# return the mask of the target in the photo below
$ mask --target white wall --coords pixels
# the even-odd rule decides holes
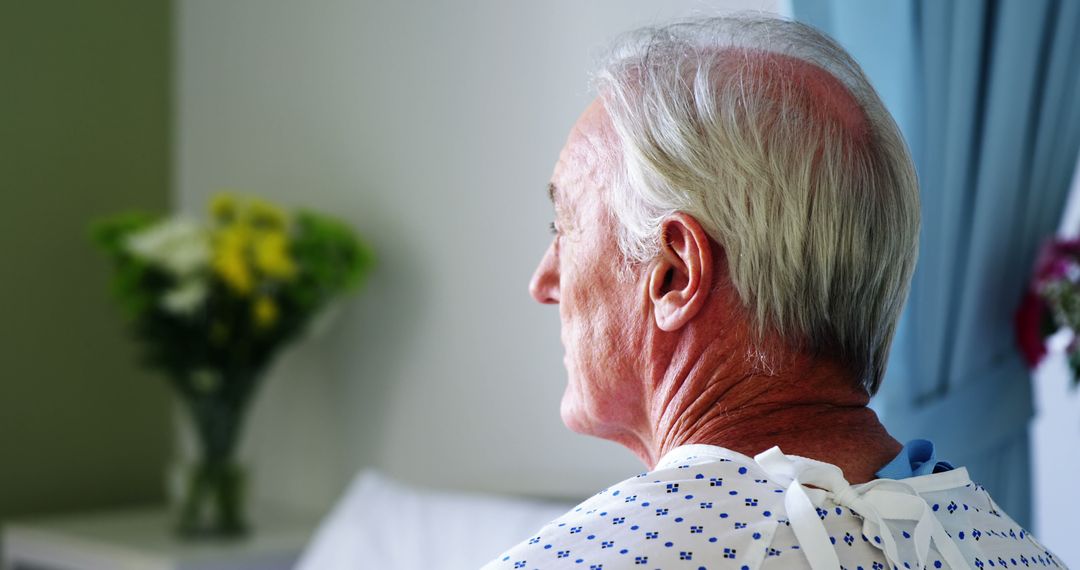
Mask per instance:
[[[1039,539],[1062,561],[1072,568],[1080,564],[1080,543],[1075,538],[1076,509],[1080,502],[1080,491],[1075,482],[1080,470],[1080,459],[1076,452],[1080,447],[1080,393],[1077,389],[1064,350],[1073,335],[1064,330],[1051,343],[1051,350],[1032,376],[1034,386],[1036,414],[1032,421],[1029,435],[1032,446],[1033,512],[1034,530]]]
[[[545,228],[551,216],[544,187],[568,129],[590,99],[586,74],[599,50],[616,32],[700,11],[713,14],[746,7],[772,8],[776,1],[604,0],[425,2],[238,0],[181,0],[177,1],[176,198],[180,209],[198,213],[210,193],[226,186],[335,213],[352,222],[377,250],[381,262],[370,283],[323,335],[288,353],[271,376],[253,414],[247,447],[256,472],[256,494],[282,504],[319,509],[329,504],[356,468],[373,465],[405,481],[442,487],[571,497],[583,496],[642,468],[630,452],[606,442],[570,434],[559,421],[558,404],[565,383],[556,309],[531,302],[526,284],[549,238]]]

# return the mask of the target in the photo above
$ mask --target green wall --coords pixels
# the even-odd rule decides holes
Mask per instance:
[[[169,204],[170,163],[171,5],[163,1],[0,0],[0,520],[25,515],[109,507],[162,500],[164,464],[171,453],[167,393],[163,382],[136,367],[134,346],[125,336],[119,312],[107,295],[107,269],[103,259],[88,245],[87,228],[91,219],[120,210],[139,208],[163,211]]]

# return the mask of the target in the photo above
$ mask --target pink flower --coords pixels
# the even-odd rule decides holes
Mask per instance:
[[[1037,294],[1029,289],[1025,293],[1015,316],[1015,330],[1018,345],[1026,361],[1030,368],[1035,368],[1047,352],[1045,344],[1045,337],[1043,333],[1045,319],[1049,318],[1049,310],[1044,300]]]
[[[1036,261],[1033,284],[1036,288],[1043,283],[1052,280],[1067,279],[1071,281],[1075,281],[1070,273],[1076,273],[1080,256],[1080,239],[1072,239],[1070,240],[1049,240],[1041,247]]]

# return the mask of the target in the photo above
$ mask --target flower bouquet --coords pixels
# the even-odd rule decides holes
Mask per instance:
[[[244,509],[244,474],[236,462],[236,449],[246,410],[268,365],[281,349],[298,338],[315,315],[333,299],[357,288],[373,261],[373,256],[346,224],[308,210],[290,213],[270,202],[222,194],[211,199],[209,222],[136,213],[124,214],[97,222],[92,229],[93,239],[114,264],[113,292],[130,319],[147,365],[164,373],[188,413],[199,443],[199,457],[187,475],[178,513],[178,531],[185,536],[237,536],[247,531]]]
[[[1045,355],[1047,339],[1065,328],[1074,334],[1065,349],[1075,384],[1080,376],[1080,344],[1075,334],[1080,328],[1080,239],[1050,240],[1042,248],[1037,259],[1034,275],[1025,293],[1016,315],[1015,325],[1018,344],[1029,366],[1035,368]]]

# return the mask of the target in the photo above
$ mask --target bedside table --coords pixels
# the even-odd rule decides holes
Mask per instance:
[[[0,552],[3,557],[3,570],[289,570],[294,565],[318,523],[318,516],[274,511],[259,512],[256,508],[251,519],[254,530],[250,536],[241,539],[192,541],[182,540],[172,533],[173,516],[162,507],[10,521],[5,524]]]

